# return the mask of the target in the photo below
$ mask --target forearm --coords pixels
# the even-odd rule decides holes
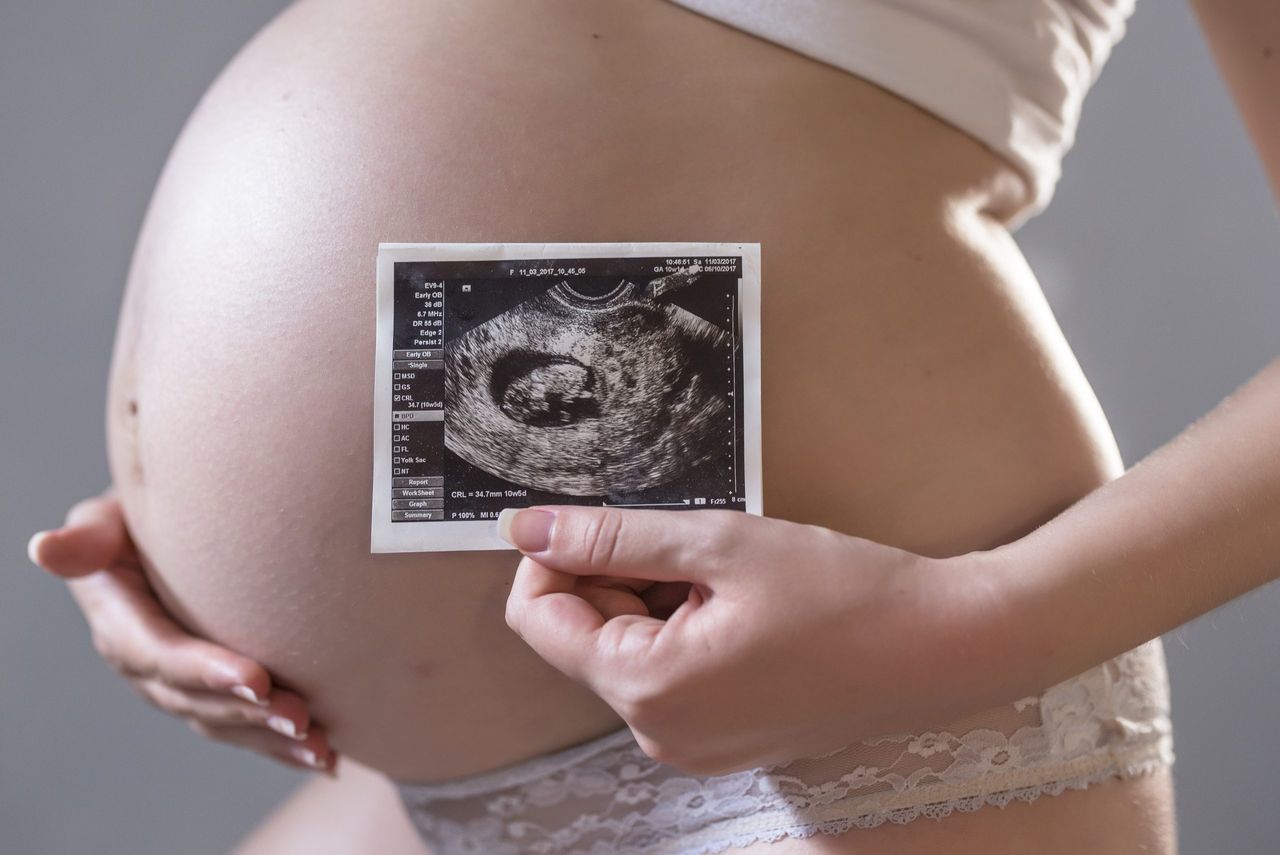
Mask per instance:
[[[1280,358],[1168,444],[1155,451],[1121,477],[1094,492],[1036,531],[987,555],[993,570],[1007,576],[1014,625],[1028,652],[1027,665],[1035,680],[1046,685],[1077,673],[1167,631],[1280,576]]]
[[[1280,360],[1276,360],[1215,409],[1115,481],[1099,489],[1035,532],[1013,543],[977,557],[1008,582],[1010,621],[1000,640],[1007,645],[1014,635],[1026,655],[1025,679],[1043,686],[1077,673],[1178,626],[1280,576]],[[1280,4],[1272,0],[1190,0],[1278,200],[1280,192]]]

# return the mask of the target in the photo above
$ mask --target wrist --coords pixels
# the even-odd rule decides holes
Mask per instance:
[[[1051,522],[1020,539],[974,555],[970,561],[991,579],[989,584],[999,592],[1010,658],[1007,662],[1012,676],[1026,686],[1027,693],[1040,691],[1076,675],[1146,640],[1146,636],[1129,638],[1138,629],[1131,615],[1125,615],[1123,596],[1088,550],[1073,550],[1069,539],[1058,537]]]
[[[1053,555],[1043,543],[1026,537],[992,549],[977,551],[956,557],[963,566],[957,568],[975,580],[980,579],[986,601],[985,646],[992,651],[988,661],[1000,671],[1010,699],[1035,694],[1096,664],[1088,645],[1089,637],[1072,620],[1074,595],[1069,589],[1070,574],[1063,570],[1061,557]]]

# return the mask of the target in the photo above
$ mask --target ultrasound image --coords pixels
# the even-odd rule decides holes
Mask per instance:
[[[376,553],[510,548],[492,524],[504,509],[552,504],[650,508],[677,511],[715,508],[761,513],[759,409],[759,245],[690,242],[595,244],[380,244],[378,257],[371,550]]]
[[[697,266],[643,283],[624,277],[564,280],[447,340],[445,348],[445,446],[470,465],[503,480],[535,490],[577,497],[636,493],[664,485],[699,467],[725,457],[732,398],[725,394],[726,371],[733,354],[730,331],[671,301],[700,277]]]

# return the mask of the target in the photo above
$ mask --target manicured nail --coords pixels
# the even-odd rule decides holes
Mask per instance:
[[[295,724],[292,720],[282,716],[269,716],[267,720],[268,727],[274,731],[289,738],[297,740],[301,740],[307,738],[305,733],[299,733]]]
[[[550,532],[555,519],[554,512],[537,509],[522,509],[506,508],[500,514],[497,521],[498,535],[507,542],[523,552],[540,552],[546,549],[549,543]]]
[[[206,686],[213,691],[231,691],[246,700],[250,700],[250,698],[237,690],[237,688],[249,689],[240,682],[240,669],[218,659],[214,659],[205,662],[202,678]]]
[[[243,684],[234,686],[230,689],[232,694],[244,700],[260,706],[266,706],[267,702],[258,696],[256,692],[248,686]]]
[[[325,769],[318,756],[313,750],[300,746],[293,746],[290,751],[291,755],[300,762],[314,769],[321,770]]]
[[[39,531],[32,536],[29,541],[27,547],[27,554],[31,563],[39,566],[38,557],[38,552],[41,542],[51,533],[48,531]]]

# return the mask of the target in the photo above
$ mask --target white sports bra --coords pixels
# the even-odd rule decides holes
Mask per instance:
[[[1015,227],[1047,206],[1059,177],[1062,159],[1073,143],[1084,97],[1123,32],[1136,0],[672,0],[681,6],[857,75],[904,98],[980,140],[1019,169],[1029,185],[1029,201],[1010,225]]]

